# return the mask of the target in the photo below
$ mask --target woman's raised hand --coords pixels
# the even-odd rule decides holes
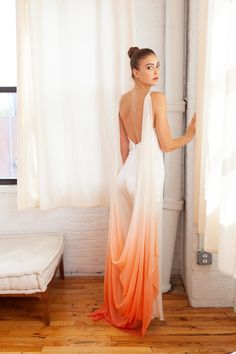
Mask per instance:
[[[196,121],[197,115],[196,117],[196,112],[195,112],[186,130],[186,136],[187,136],[192,139],[194,137],[196,130]]]

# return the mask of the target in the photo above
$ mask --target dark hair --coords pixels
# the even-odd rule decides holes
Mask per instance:
[[[128,55],[130,59],[130,65],[132,73],[132,77],[134,78],[133,71],[133,69],[139,69],[139,62],[147,56],[150,55],[154,54],[155,55],[154,51],[148,48],[144,48],[140,49],[137,47],[130,47],[128,51]]]

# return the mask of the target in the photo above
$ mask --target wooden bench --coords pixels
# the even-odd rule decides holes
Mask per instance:
[[[64,245],[63,235],[54,233],[43,233],[45,234],[4,235],[0,235],[0,297],[36,297],[44,302],[44,310],[45,324],[50,325],[50,305],[51,289],[53,280],[59,268],[61,278],[64,279],[63,255]]]

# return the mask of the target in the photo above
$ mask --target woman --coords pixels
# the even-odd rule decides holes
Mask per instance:
[[[162,207],[164,174],[163,151],[168,152],[181,147],[190,142],[195,133],[196,114],[192,119],[186,130],[186,134],[179,138],[172,139],[166,115],[166,99],[164,94],[159,92],[149,93],[151,86],[155,85],[159,76],[160,62],[152,49],[131,47],[128,52],[134,85],[132,89],[121,97],[119,111],[120,133],[120,148],[123,165],[117,177],[111,201],[104,290],[104,304],[91,315],[95,319],[104,319],[118,327],[128,329],[139,328],[144,336],[152,318],[157,317],[161,320],[165,319],[163,315],[160,270],[160,256],[162,232]]]

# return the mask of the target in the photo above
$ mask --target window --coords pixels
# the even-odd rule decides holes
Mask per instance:
[[[0,87],[0,174],[1,184],[5,184],[16,183],[16,168],[17,164],[16,157],[16,87]]]
[[[0,46],[1,50],[0,63],[0,184],[16,184],[17,168],[17,162],[16,119],[16,50],[16,25],[15,0],[0,0]]]

